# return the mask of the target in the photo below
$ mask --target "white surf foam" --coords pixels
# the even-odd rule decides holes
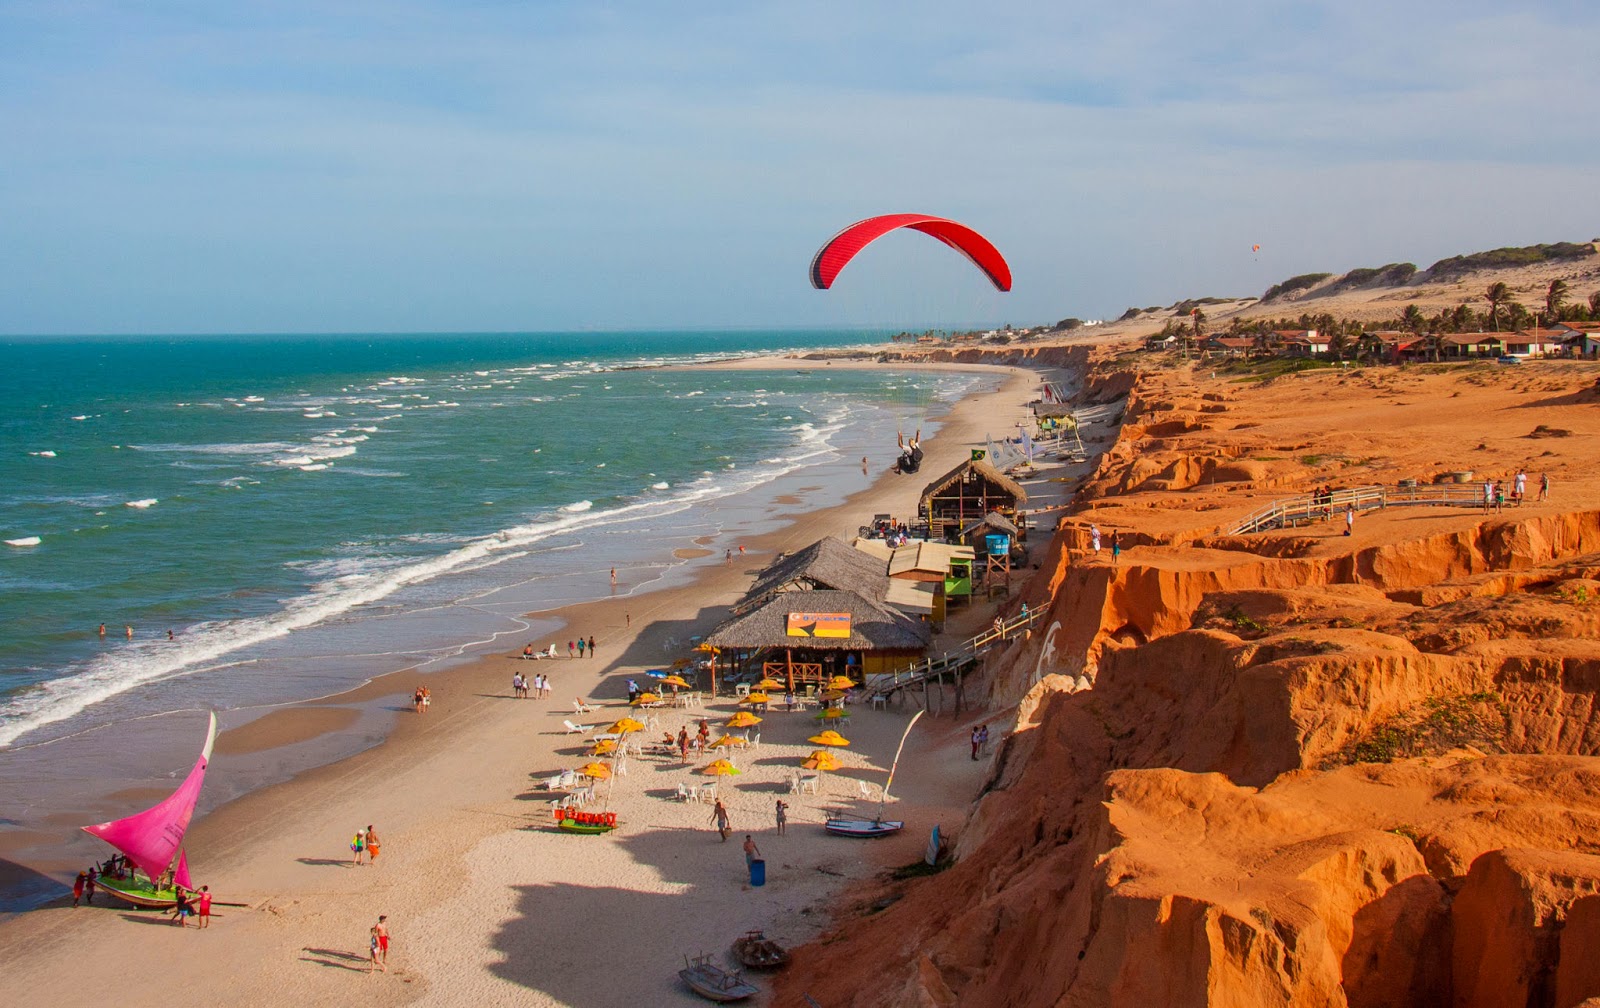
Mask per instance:
[[[302,471],[310,472],[324,470],[330,468],[329,463],[315,463],[297,467]]]
[[[566,513],[580,513],[590,510],[593,506],[593,502],[589,500],[581,500],[562,507],[560,510]]]
[[[651,488],[658,490],[665,490],[670,488],[670,482],[662,481],[652,484]]]
[[[57,453],[53,450],[43,450],[41,451],[32,451],[28,453],[28,455],[45,458],[53,458],[57,457]]]
[[[158,499],[154,498],[143,499],[125,502],[125,506],[140,509],[146,509],[158,503]]]
[[[30,536],[14,539],[10,539],[4,540],[6,545],[14,547],[29,547],[41,545],[42,540],[40,536]]]

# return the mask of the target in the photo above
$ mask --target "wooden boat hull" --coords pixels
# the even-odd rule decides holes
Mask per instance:
[[[170,910],[176,906],[176,890],[172,888],[155,888],[148,880],[129,878],[120,879],[103,877],[96,880],[100,890],[141,909]]]
[[[733,951],[736,958],[748,968],[761,969],[776,969],[787,965],[790,957],[786,950],[757,931],[749,933],[733,942]]]
[[[823,824],[828,832],[836,835],[860,838],[870,838],[891,835],[904,829],[904,821],[830,819]]]
[[[565,832],[589,835],[607,833],[616,829],[616,825],[595,823],[582,823],[569,819],[558,822],[557,827]]]
[[[759,989],[736,976],[709,964],[699,963],[679,971],[680,978],[697,994],[711,1001],[722,1003],[741,1001],[759,993]]]

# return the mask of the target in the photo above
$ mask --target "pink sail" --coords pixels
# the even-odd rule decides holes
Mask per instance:
[[[184,781],[171,796],[149,809],[128,817],[82,828],[125,853],[132,863],[153,880],[158,880],[172,866],[192,817],[203,782],[216,734],[216,720],[213,712],[210,717],[207,739],[198,760]]]
[[[176,866],[174,870],[174,882],[176,887],[188,890],[193,890],[192,881],[189,870],[186,853],[180,849]]]

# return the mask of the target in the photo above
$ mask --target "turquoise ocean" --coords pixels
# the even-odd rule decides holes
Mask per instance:
[[[803,489],[807,507],[825,506],[866,485],[859,459],[872,455],[874,472],[893,461],[895,432],[925,426],[951,402],[994,382],[971,373],[844,369],[710,370],[675,367],[717,359],[882,341],[884,333],[715,331],[510,334],[0,338],[0,779],[11,792],[0,827],[30,832],[63,809],[103,810],[103,795],[188,765],[165,732],[146,740],[129,725],[199,710],[250,711],[339,692],[388,671],[438,668],[470,650],[518,647],[557,626],[537,613],[609,593],[607,570],[617,568],[623,592],[646,591],[689,575],[672,551],[698,545],[719,552],[784,516],[779,499]],[[294,772],[292,759],[221,784],[208,804]],[[382,736],[375,723],[348,744],[353,751]]]

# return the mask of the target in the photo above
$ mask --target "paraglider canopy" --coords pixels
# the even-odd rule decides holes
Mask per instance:
[[[877,216],[860,221],[842,230],[820,248],[811,262],[810,275],[812,285],[818,289],[828,289],[845,266],[867,245],[891,231],[906,228],[927,234],[960,252],[981,269],[999,291],[1010,291],[1012,280],[1008,264],[994,245],[976,231],[955,221],[927,215],[902,213]]]

